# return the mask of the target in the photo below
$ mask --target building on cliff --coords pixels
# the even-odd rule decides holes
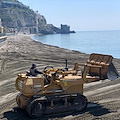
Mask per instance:
[[[75,31],[70,31],[70,26],[61,24],[61,33],[65,34],[66,33],[75,33]]]

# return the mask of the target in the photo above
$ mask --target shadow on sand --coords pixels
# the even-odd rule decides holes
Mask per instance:
[[[89,102],[88,105],[88,106],[85,111],[82,112],[70,113],[59,114],[50,116],[51,115],[44,116],[41,118],[37,118],[33,119],[28,116],[25,110],[20,109],[16,107],[15,108],[14,107],[12,111],[8,111],[3,114],[5,116],[1,119],[10,120],[42,120],[40,119],[44,120],[48,120],[50,118],[52,119],[57,118],[62,119],[62,118],[70,115],[74,116],[79,115],[81,115],[87,112],[96,117],[98,117],[102,115],[104,115],[110,113],[112,113],[106,108],[105,108],[102,106],[96,103]]]

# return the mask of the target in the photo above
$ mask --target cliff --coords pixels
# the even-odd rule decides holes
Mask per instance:
[[[16,32],[31,33],[36,34],[40,33],[41,34],[48,34],[61,33],[61,29],[58,28],[51,24],[47,24],[47,21],[44,16],[39,14],[39,13],[34,11],[27,6],[24,5],[20,2],[16,0],[0,0],[0,17],[2,22],[2,26],[8,29],[8,32],[14,32],[12,31]]]
[[[29,7],[22,4],[22,3],[15,1],[17,2],[11,2],[10,0],[8,1],[1,1],[0,4],[0,17],[2,20],[2,24],[4,27],[11,28],[23,27],[27,27],[39,25],[45,25],[46,23],[46,19],[43,17],[45,16],[39,15],[35,12],[33,10],[29,9]]]

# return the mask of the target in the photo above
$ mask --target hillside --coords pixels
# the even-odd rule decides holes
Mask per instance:
[[[45,34],[54,33],[59,33],[61,29],[57,28],[51,24],[47,24],[47,22],[44,16],[39,14],[36,10],[36,12],[29,8],[29,6],[26,6],[24,5],[20,2],[16,0],[0,0],[0,16],[2,23],[3,27],[8,28],[8,31],[18,31],[18,32],[20,31],[28,33],[41,33]]]
[[[5,1],[1,0],[0,3],[0,18],[2,19],[2,23],[4,27],[11,28],[23,27],[36,26],[36,24],[41,25],[45,25],[46,23],[46,18],[45,20],[44,16],[36,14],[33,10],[29,9],[29,7],[24,5],[21,3],[15,0],[9,0]]]

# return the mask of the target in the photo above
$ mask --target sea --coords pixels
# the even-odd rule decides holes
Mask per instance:
[[[41,42],[45,44],[56,46],[67,49],[74,50],[89,54],[94,53],[106,54],[111,55],[115,58],[120,58],[120,30],[112,30],[110,31],[77,31],[76,33],[64,34],[58,34],[40,35],[36,35],[32,38],[35,40]]]

